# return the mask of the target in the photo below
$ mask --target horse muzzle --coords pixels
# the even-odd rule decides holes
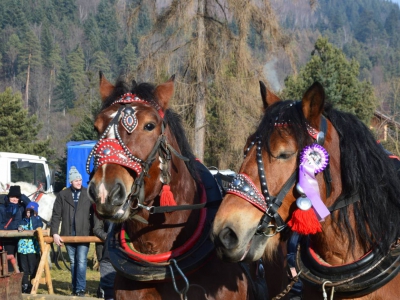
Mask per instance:
[[[211,235],[211,238],[215,246],[216,251],[219,258],[224,261],[229,262],[240,262],[242,261],[246,262],[255,261],[259,259],[263,254],[267,238],[265,236],[249,235],[253,237],[244,244],[240,243],[240,241],[233,229],[226,227],[220,231],[216,233],[214,231]]]
[[[117,180],[111,185],[110,184],[106,184],[102,181],[98,182],[92,179],[89,184],[88,191],[89,196],[92,201],[96,204],[96,210],[99,216],[105,219],[108,219],[115,222],[121,222],[128,218],[129,215],[130,205],[125,188],[123,184]]]

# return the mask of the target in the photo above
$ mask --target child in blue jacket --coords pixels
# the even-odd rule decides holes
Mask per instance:
[[[38,264],[40,260],[40,249],[39,244],[36,237],[28,237],[24,238],[21,238],[18,243],[18,259],[20,270],[24,273],[22,281],[22,293],[30,293],[32,286],[31,281],[35,276]],[[38,210],[39,206],[37,202],[30,202],[25,209],[25,213],[24,217],[20,223],[18,229],[19,231],[28,230],[34,230],[38,228],[43,226],[42,220],[38,215]]]

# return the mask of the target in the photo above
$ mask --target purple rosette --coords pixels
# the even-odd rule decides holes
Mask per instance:
[[[315,174],[319,173],[325,169],[329,162],[329,155],[325,148],[318,144],[313,144],[303,148],[300,159],[300,163],[303,164],[307,164],[313,167],[314,169]]]
[[[329,162],[329,154],[320,144],[314,144],[309,146],[304,147],[300,157],[301,161],[299,168],[299,184],[304,193],[311,201],[313,208],[317,215],[319,221],[321,221],[330,214],[329,210],[327,208],[321,198],[317,180],[316,179],[315,175],[320,172],[324,170],[327,166]]]

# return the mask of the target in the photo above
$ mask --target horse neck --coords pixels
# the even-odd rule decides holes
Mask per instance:
[[[311,239],[313,246],[317,254],[321,256],[322,259],[332,265],[339,265],[352,262],[365,254],[363,249],[359,246],[356,240],[354,245],[349,245],[349,240],[345,231],[338,229],[332,219],[332,215],[334,214],[337,221],[337,217],[338,211],[335,211],[321,223],[322,227],[322,233],[312,236]],[[326,140],[330,142],[324,146],[330,155],[330,172],[332,180],[331,191],[331,195],[326,199],[325,194],[326,196],[325,184],[322,173],[319,176],[319,186],[324,188],[320,189],[321,196],[327,207],[333,205],[342,193],[342,184],[340,160],[339,137],[337,132],[329,121],[328,123],[328,135]],[[353,231],[355,231],[355,222],[353,209],[350,205],[348,208],[349,224]],[[354,249],[353,251],[349,251],[349,249]]]
[[[164,213],[148,215],[147,211],[141,211],[141,214],[149,221],[148,225],[135,221],[137,220],[128,221],[128,232],[131,232],[130,236],[135,248],[140,252],[149,254],[166,252],[176,248],[184,244],[192,235],[198,226],[199,210],[183,210],[169,213]],[[172,154],[169,168],[171,177],[169,185],[175,201],[179,205],[187,205],[199,203],[199,199],[197,183],[190,173],[184,161]],[[163,186],[159,180],[159,176],[151,175],[147,182],[146,193],[146,199],[148,194],[153,198],[147,200],[154,200],[154,205],[159,205],[157,199]],[[175,139],[168,137],[168,142],[177,150],[179,149]],[[158,175],[159,171],[158,163],[151,167],[157,170]],[[152,190],[147,194],[147,189],[151,186]]]

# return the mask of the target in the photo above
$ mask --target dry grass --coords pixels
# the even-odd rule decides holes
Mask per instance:
[[[61,260],[59,263],[63,270],[59,270],[53,263],[51,270],[51,275],[54,292],[57,295],[71,295],[72,291],[71,284],[71,276],[70,272],[64,265]],[[99,284],[100,276],[99,271],[93,270],[93,261],[95,248],[95,244],[91,242],[90,246],[88,256],[87,280],[86,291],[86,296],[96,297],[96,292]],[[44,284],[40,284],[38,291],[38,294],[48,294],[47,286]],[[64,246],[62,249],[63,256],[68,264],[68,255]]]

